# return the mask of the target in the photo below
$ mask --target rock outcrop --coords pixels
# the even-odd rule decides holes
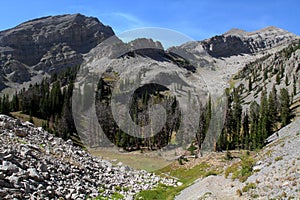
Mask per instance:
[[[47,198],[52,199],[85,199],[88,197],[95,197],[99,196],[111,198],[114,193],[118,193],[122,195],[127,199],[132,199],[134,194],[142,190],[150,189],[161,183],[168,185],[176,186],[177,181],[159,177],[151,173],[135,170],[121,164],[113,165],[108,161],[94,157],[85,151],[73,145],[71,140],[64,141],[60,138],[57,138],[40,128],[36,128],[30,122],[23,122],[4,115],[0,115],[0,199],[28,199],[30,198],[43,199]]]
[[[0,63],[1,75],[9,81],[21,83],[28,81],[41,70],[47,73],[53,73],[61,71],[68,67],[80,65],[83,59],[82,54],[87,53],[101,42],[114,34],[113,30],[108,26],[103,25],[97,18],[87,17],[80,14],[74,14],[72,15],[65,15],[45,17],[28,21],[17,26],[11,29],[0,32],[0,49],[1,61]],[[15,74],[9,74],[13,71]]]
[[[276,27],[268,27],[266,28],[252,32],[248,32],[236,29],[232,29],[224,34],[219,36],[216,36],[201,42],[204,48],[210,56],[217,57],[217,58],[222,57],[229,57],[234,55],[247,54],[255,53],[273,48],[280,45],[288,43],[296,37],[295,35],[289,32]]]

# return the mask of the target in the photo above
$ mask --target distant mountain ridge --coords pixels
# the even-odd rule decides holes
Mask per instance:
[[[237,29],[232,29],[222,35],[218,35],[208,39],[202,41],[189,43],[182,46],[185,48],[189,48],[190,45],[195,45],[196,44],[202,46],[203,50],[209,54],[210,56],[218,58],[223,57],[228,57],[236,55],[247,54],[251,54],[256,53],[270,49],[281,45],[288,44],[297,38],[297,36],[289,32],[279,28],[272,26],[255,31],[251,32],[247,32],[243,30]]]
[[[114,35],[112,28],[101,23],[97,18],[89,17],[79,14],[50,16],[31,20],[23,23],[11,29],[0,31],[0,90],[7,88],[21,88],[32,83],[38,82],[45,75],[49,75],[60,72],[69,67],[81,65],[83,61],[83,54],[87,53],[103,41],[108,38]],[[249,32],[237,29],[232,29],[224,34],[201,41],[189,42],[178,47],[171,47],[168,52],[179,52],[175,50],[189,53],[193,57],[201,58],[196,60],[196,66],[215,66],[212,60],[216,59],[223,63],[224,58],[229,59],[233,56],[244,55],[249,55],[248,57],[258,53],[262,53],[288,44],[299,37],[287,31],[274,27],[268,27],[257,31]],[[160,44],[146,39],[139,39],[128,44],[134,49],[138,49],[148,43],[154,50],[138,50],[139,54],[152,55],[157,60],[163,60],[166,58],[159,58],[162,50]],[[225,60],[226,65],[229,60]]]

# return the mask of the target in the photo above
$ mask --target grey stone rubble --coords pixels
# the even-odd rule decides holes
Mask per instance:
[[[31,123],[18,120],[4,115],[0,115],[0,199],[56,199],[60,198],[65,199],[84,199],[88,197],[96,197],[100,195],[109,197],[116,192],[123,195],[127,199],[132,199],[137,192],[153,188],[160,183],[175,186],[177,185],[177,181],[172,179],[162,178],[142,170],[135,170],[127,166],[120,164],[115,166],[108,161],[94,157],[79,147],[73,146],[72,140],[65,141],[60,138],[55,137],[42,129],[34,127]]]

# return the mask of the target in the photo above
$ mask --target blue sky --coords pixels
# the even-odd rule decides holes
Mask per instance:
[[[117,34],[132,29],[146,27],[157,27],[171,29],[182,33],[196,40],[202,40],[225,32],[232,28],[238,28],[250,31],[256,30],[271,25],[279,27],[294,33],[300,36],[300,28],[299,24],[300,14],[300,1],[296,0],[281,0],[265,1],[261,0],[243,1],[202,0],[154,0],[150,1],[142,0],[130,0],[126,1],[116,0],[50,0],[35,1],[15,0],[1,1],[1,11],[0,30],[2,30],[13,27],[20,23],[30,19],[44,16],[71,13],[81,13],[88,16],[95,16],[103,23],[111,26]]]

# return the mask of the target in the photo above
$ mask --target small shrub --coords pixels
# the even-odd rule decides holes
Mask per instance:
[[[225,160],[232,160],[233,158],[230,152],[230,151],[227,150],[225,156]]]
[[[122,191],[122,188],[119,186],[115,186],[115,190],[118,191]]]
[[[252,175],[253,171],[254,161],[249,155],[246,154],[241,157],[241,161],[232,165],[225,170],[225,177],[226,179],[231,172],[232,174],[232,179],[238,179],[242,182],[246,181],[248,177]]]
[[[238,163],[235,163],[230,166],[226,168],[225,173],[225,177],[226,179],[229,175],[230,174],[238,170]]]
[[[207,171],[209,172],[205,173],[204,177],[213,176],[215,176],[219,174],[219,172],[215,171]]]
[[[254,183],[248,183],[250,184],[246,184],[246,186],[244,186],[242,190],[243,192],[247,192],[251,189],[255,189],[256,188],[256,184]]]
[[[120,200],[124,199],[124,196],[122,194],[115,192],[116,193],[112,194],[111,198],[114,200]]]
[[[197,147],[192,144],[187,150],[190,151],[191,155],[195,155],[195,150],[197,150]]]
[[[279,156],[275,158],[275,161],[279,161],[283,159],[283,156]]]
[[[250,196],[254,199],[258,198],[260,196],[257,194],[253,194]]]
[[[236,193],[240,198],[242,196],[242,192],[239,188],[237,191],[236,189]]]

